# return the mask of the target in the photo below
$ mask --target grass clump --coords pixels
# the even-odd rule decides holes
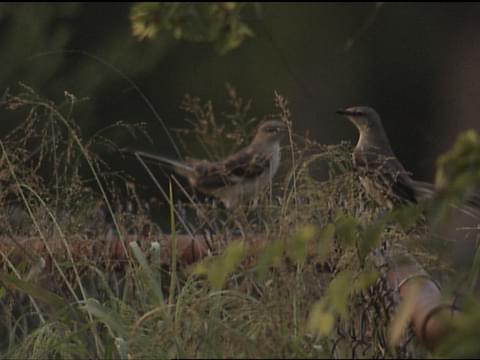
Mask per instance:
[[[144,214],[123,214],[115,211],[112,194],[119,193],[118,174],[111,174],[107,165],[96,153],[97,146],[113,146],[103,134],[84,140],[72,116],[79,100],[68,94],[65,103],[57,105],[26,87],[17,95],[6,94],[0,104],[5,111],[22,110],[26,119],[2,141],[2,157],[0,205],[7,215],[12,206],[24,213],[23,224],[4,217],[5,240],[11,245],[1,247],[3,275],[0,279],[0,354],[10,358],[150,358],[366,357],[409,357],[423,354],[407,336],[394,347],[389,345],[387,330],[399,295],[387,286],[388,255],[391,250],[423,236],[421,227],[414,227],[419,211],[405,209],[401,216],[406,227],[398,225],[395,214],[377,208],[365,195],[351,167],[351,144],[322,145],[294,133],[287,100],[275,94],[275,113],[269,116],[280,118],[289,125],[290,134],[281,169],[270,189],[253,203],[246,203],[234,212],[227,212],[210,199],[200,200],[174,178],[169,192],[163,191],[165,207],[163,215],[170,225],[162,231],[155,221]],[[219,117],[212,104],[187,96],[182,106],[190,116],[191,129],[176,131],[187,155],[218,159],[246,144],[257,120],[250,115],[251,103],[240,98],[232,87],[228,87],[229,109]],[[179,245],[183,235],[206,239],[208,257],[195,264],[185,267]],[[99,205],[112,219],[111,226],[97,220]],[[135,181],[124,185],[135,195]],[[180,203],[174,199],[187,193],[187,201]],[[150,170],[159,191],[161,182]],[[21,247],[23,256],[8,250]],[[152,231],[142,232],[146,222]]]

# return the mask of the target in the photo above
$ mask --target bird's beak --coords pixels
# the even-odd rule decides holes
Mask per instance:
[[[353,124],[358,128],[360,129],[359,123],[358,123],[355,111],[351,110],[347,108],[348,109],[337,109],[336,112],[338,114],[344,116]]]
[[[336,114],[342,115],[346,116],[353,115],[352,111],[350,111],[347,109],[337,109],[336,112]]]

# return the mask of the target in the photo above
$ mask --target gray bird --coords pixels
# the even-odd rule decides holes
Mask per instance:
[[[337,113],[346,116],[357,128],[360,135],[352,156],[354,166],[360,173],[360,179],[365,190],[378,204],[391,208],[396,204],[415,203],[433,198],[436,190],[433,184],[413,179],[394,154],[378,113],[374,109],[364,106],[357,106],[344,109],[338,109]],[[460,210],[473,216],[480,217],[480,193],[474,193],[466,199]]]
[[[203,193],[212,195],[220,199],[227,208],[235,207],[241,199],[254,197],[271,182],[279,167],[281,158],[280,143],[287,131],[286,123],[276,120],[269,120],[260,124],[252,142],[244,148],[220,161],[194,160],[180,161],[136,150],[137,155],[171,167],[176,173],[187,178],[191,186]]]
[[[374,109],[363,106],[359,106],[340,110],[336,112],[344,115],[356,126],[359,132],[359,138],[352,155],[354,167],[359,171],[361,181],[366,193],[370,196],[381,206],[385,206],[389,208],[402,204],[417,203],[433,200],[432,206],[436,206],[435,201],[439,194],[433,183],[413,180],[393,152],[379,116]],[[478,251],[478,243],[474,240],[479,238],[480,206],[480,193],[474,192],[468,196],[461,205],[449,204],[449,216],[438,221],[429,217],[434,214],[429,212],[427,207],[426,219],[430,229],[428,238],[434,239],[440,243],[450,245],[447,259],[458,272],[471,270],[475,255]],[[480,292],[480,277],[474,284]]]
[[[391,208],[398,204],[413,203],[417,203],[417,191],[415,182],[404,168],[393,152],[379,116],[375,110],[369,107],[363,106],[358,106],[337,110],[337,113],[346,116],[357,128],[359,132],[359,138],[352,155],[353,164],[355,168],[360,174],[360,180],[367,194],[376,201],[379,205]]]

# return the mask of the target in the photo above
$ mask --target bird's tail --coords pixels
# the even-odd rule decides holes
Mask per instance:
[[[149,160],[149,162],[158,164],[162,165],[166,165],[172,168],[177,174],[187,177],[194,171],[193,167],[189,164],[184,162],[153,154],[142,151],[135,151],[128,149],[121,149],[121,152],[127,153],[131,155],[138,156],[142,157],[144,159]]]
[[[426,182],[412,179],[414,191],[415,191],[415,195],[418,200],[427,200],[433,197],[434,195],[434,188],[433,184]]]
[[[467,196],[463,204],[458,207],[459,210],[468,215],[475,218],[480,219],[480,193],[474,192]],[[435,188],[433,184],[421,181],[413,180],[414,186],[415,191],[417,199],[422,200],[429,200],[435,196]]]

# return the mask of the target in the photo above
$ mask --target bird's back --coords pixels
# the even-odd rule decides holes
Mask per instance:
[[[247,147],[221,161],[215,162],[201,161],[197,161],[192,164],[195,174],[195,183],[194,185],[207,191],[216,189],[225,186],[231,186],[243,182],[257,179],[274,166],[273,172],[276,172],[279,162],[279,152],[267,153],[259,152],[253,147]]]

